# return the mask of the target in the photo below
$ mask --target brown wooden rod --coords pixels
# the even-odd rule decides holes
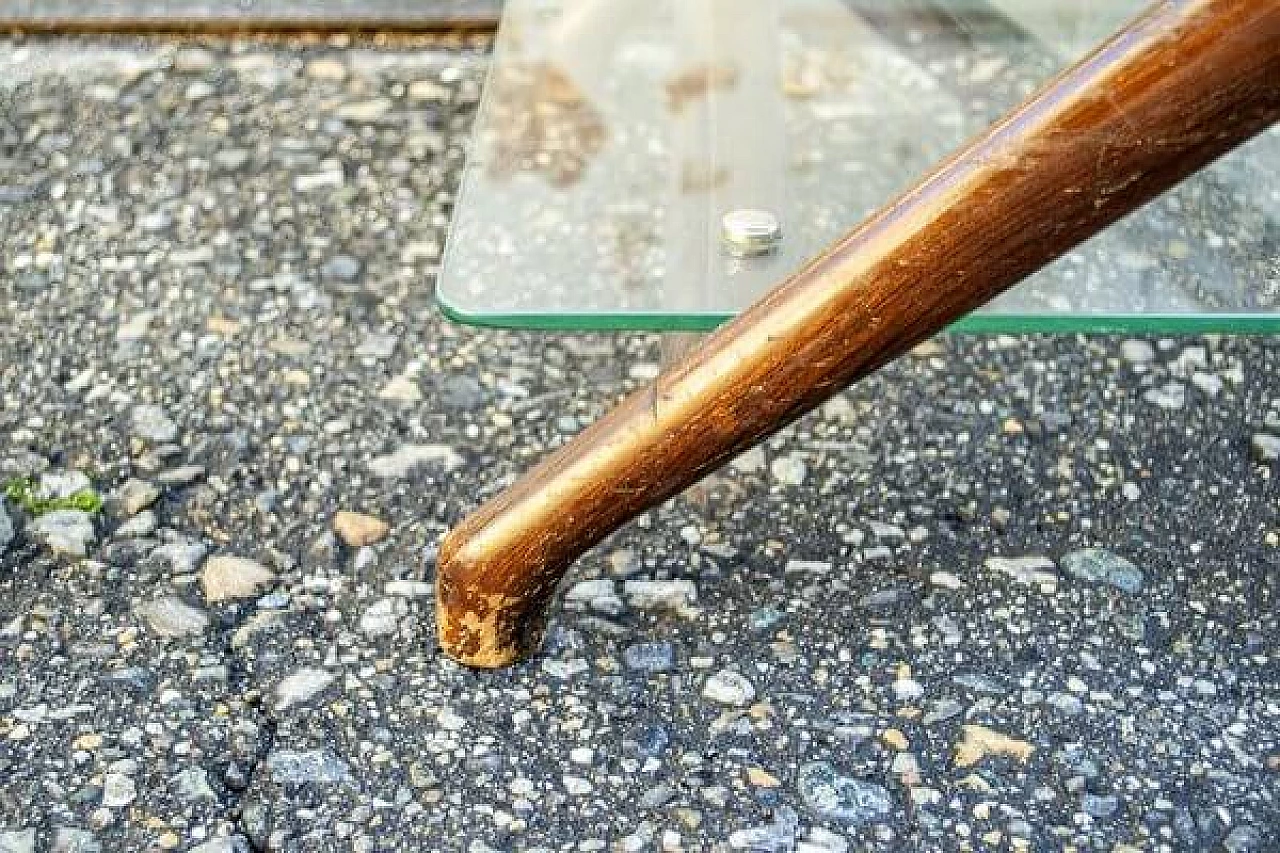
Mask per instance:
[[[1153,7],[956,154],[906,194],[864,223],[717,333],[649,387],[633,395],[451,531],[440,548],[437,581],[439,639],[446,653],[469,666],[505,666],[538,648],[546,606],[571,562],[635,515],[662,502],[928,336],[979,306],[1280,118],[1280,0],[1168,0]]]

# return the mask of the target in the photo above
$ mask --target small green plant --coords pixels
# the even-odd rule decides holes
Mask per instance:
[[[53,511],[72,509],[94,514],[100,512],[103,506],[103,501],[100,495],[92,489],[83,489],[65,497],[45,498],[39,496],[35,481],[30,478],[17,477],[6,481],[3,487],[3,494],[11,501],[33,516],[38,517]]]

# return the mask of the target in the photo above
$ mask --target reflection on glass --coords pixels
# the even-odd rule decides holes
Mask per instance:
[[[444,308],[471,322],[550,328],[708,329],[737,313],[894,195],[1144,5],[1140,0],[902,0],[644,0],[511,0],[505,18],[438,289]],[[1103,328],[1280,330],[1280,135],[1273,130],[1040,273],[961,324],[974,329],[1086,329]],[[768,210],[783,223],[780,251],[760,258],[735,258],[720,245],[722,215],[742,207]]]

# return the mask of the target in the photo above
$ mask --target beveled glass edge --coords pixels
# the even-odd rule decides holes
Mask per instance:
[[[955,334],[1206,334],[1261,335],[1280,334],[1280,313],[1268,314],[1221,313],[1217,314],[1098,314],[1058,315],[975,312],[948,326],[944,331]],[[436,285],[436,300],[441,312],[450,320],[468,326],[523,331],[607,332],[710,332],[737,315],[718,313],[614,312],[549,313],[545,312],[473,312],[449,304]]]

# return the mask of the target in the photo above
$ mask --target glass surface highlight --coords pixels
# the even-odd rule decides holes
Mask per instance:
[[[871,213],[903,191],[937,162],[1146,5],[1138,0],[613,0],[509,0],[436,288],[443,311],[464,323],[521,328],[686,331],[710,329],[738,313]],[[1280,332],[1280,133],[1274,128],[955,325],[956,330],[976,332]],[[736,257],[723,242],[722,217],[737,209],[768,210],[781,222],[781,246],[762,257]]]

